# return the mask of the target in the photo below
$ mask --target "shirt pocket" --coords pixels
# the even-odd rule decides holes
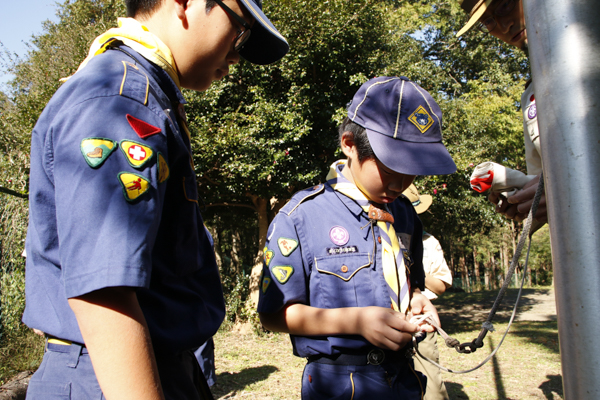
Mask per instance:
[[[365,304],[365,299],[371,297],[374,293],[369,272],[373,261],[368,253],[351,254],[317,257],[315,259],[315,271],[311,276],[311,306],[326,308],[355,307],[371,305]]]

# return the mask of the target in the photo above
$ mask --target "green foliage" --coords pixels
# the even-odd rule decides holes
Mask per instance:
[[[359,85],[377,75],[404,75],[420,84],[437,100],[443,111],[444,140],[458,167],[458,172],[448,176],[420,177],[416,183],[421,193],[433,194],[435,201],[423,218],[426,229],[438,238],[456,275],[462,259],[472,275],[478,266],[502,272],[501,253],[509,251],[519,229],[494,213],[485,196],[474,193],[468,183],[474,165],[484,161],[496,161],[513,168],[525,169],[519,97],[528,74],[527,57],[492,38],[474,30],[459,39],[454,34],[467,19],[455,2],[402,0],[271,0],[265,3],[265,11],[290,42],[291,52],[275,65],[255,66],[244,61],[231,68],[230,74],[203,93],[185,92],[199,190],[208,208],[202,212],[213,235],[228,303],[228,321],[256,320],[247,300],[247,283],[259,246],[261,221],[257,221],[257,199],[270,200],[272,211],[296,191],[322,180],[329,165],[338,157],[337,126]],[[29,53],[22,60],[5,52],[0,54],[3,69],[16,74],[7,93],[0,93],[0,132],[4,139],[0,145],[0,243],[1,247],[2,323],[6,329],[17,332],[23,303],[23,261],[20,256],[26,227],[27,211],[29,135],[41,111],[60,84],[58,79],[72,74],[86,55],[93,38],[116,24],[116,18],[125,14],[122,0],[76,0],[58,4],[59,23],[44,22],[44,33],[32,39]],[[533,253],[540,280],[551,280],[548,240],[541,234]]]

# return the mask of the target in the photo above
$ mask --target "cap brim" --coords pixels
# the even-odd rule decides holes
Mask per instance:
[[[255,24],[252,28],[250,37],[240,52],[240,56],[252,63],[261,65],[265,65],[273,63],[279,60],[289,52],[289,44],[255,3],[251,0],[241,0],[246,9],[251,13],[255,20]]]
[[[469,20],[465,26],[456,34],[456,38],[462,35],[470,29],[481,17],[485,12],[490,4],[493,0],[486,0],[471,16]]]
[[[433,199],[431,195],[420,195],[419,198],[420,203],[416,206],[413,203],[413,206],[418,215],[426,211],[430,207],[432,203],[432,199]]]
[[[370,144],[377,158],[387,167],[396,172],[409,175],[444,175],[456,172],[456,166],[452,158],[444,145],[440,142],[410,142],[390,137],[367,129],[367,133]]]

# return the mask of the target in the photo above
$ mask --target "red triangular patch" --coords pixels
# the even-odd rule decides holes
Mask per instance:
[[[161,129],[147,123],[128,114],[127,113],[126,117],[130,125],[140,138],[144,139],[148,137],[161,132]]]

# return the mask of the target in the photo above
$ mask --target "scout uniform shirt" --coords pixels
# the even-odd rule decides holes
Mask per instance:
[[[353,199],[333,189],[329,182],[297,193],[281,210],[270,225],[264,255],[264,264],[258,311],[266,313],[277,312],[288,304],[299,303],[321,308],[359,307],[376,306],[391,308],[391,300],[382,271],[382,245],[380,239],[380,229],[376,223],[372,224],[363,208]],[[390,204],[390,211],[394,217],[394,227],[403,247],[402,251],[410,265],[410,283],[412,287],[424,289],[424,274],[422,264],[422,225],[410,201],[403,196]],[[295,355],[302,357],[343,353],[344,349],[359,350],[375,347],[361,336],[306,337],[291,335]]]
[[[26,306],[23,321],[29,326],[61,339],[84,343],[76,320],[67,300],[102,288],[120,286],[137,288],[137,296],[148,325],[156,354],[173,353],[198,347],[216,332],[224,317],[224,301],[210,236],[204,226],[198,205],[198,195],[183,107],[184,99],[178,87],[166,72],[128,47],[122,46],[94,57],[59,89],[43,112],[32,134],[30,193],[30,220],[26,244]]]

